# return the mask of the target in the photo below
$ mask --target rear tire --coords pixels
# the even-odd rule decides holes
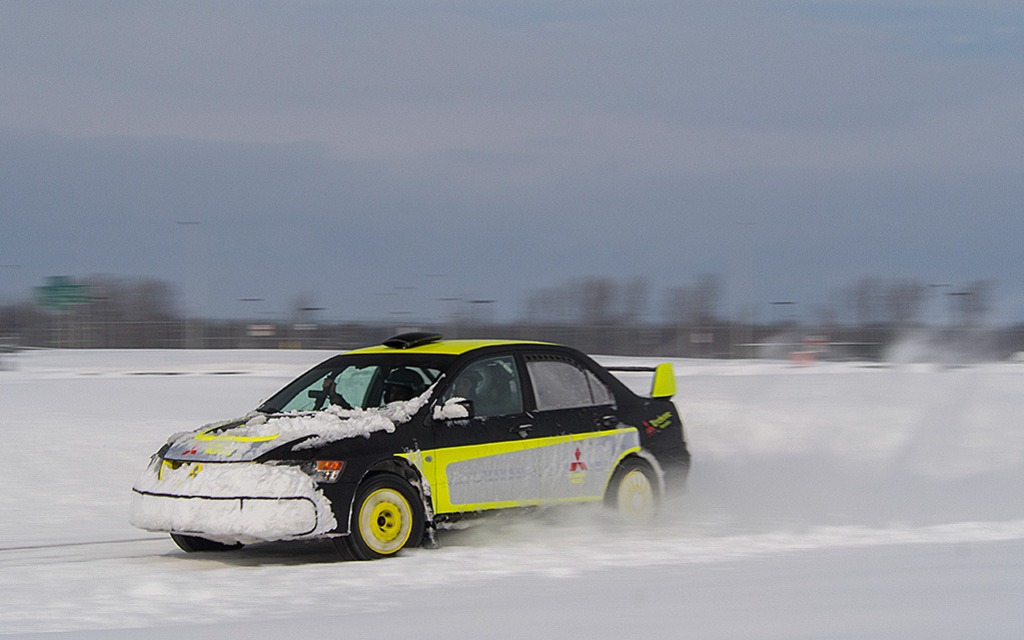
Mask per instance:
[[[214,551],[227,551],[242,548],[242,543],[228,544],[222,543],[200,537],[181,534],[170,534],[171,538],[179,548],[188,553]]]
[[[622,462],[613,474],[604,499],[606,506],[613,508],[624,521],[638,523],[648,522],[653,519],[657,510],[660,496],[659,483],[656,472],[648,462],[639,457],[629,457]]]
[[[423,503],[417,491],[404,479],[392,473],[382,473],[368,477],[358,488],[352,510],[349,535],[332,540],[342,559],[372,560],[393,556],[404,548],[419,546],[423,537],[425,520]]]

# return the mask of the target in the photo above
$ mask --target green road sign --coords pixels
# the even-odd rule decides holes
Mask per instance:
[[[46,285],[35,288],[36,299],[39,304],[45,308],[58,311],[65,311],[72,306],[86,303],[91,300],[91,291],[88,285],[74,283],[70,277],[64,276],[51,276],[46,279]]]

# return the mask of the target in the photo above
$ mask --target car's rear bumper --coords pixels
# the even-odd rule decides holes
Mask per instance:
[[[131,525],[150,531],[193,535],[225,543],[247,543],[317,537],[333,530],[337,525],[329,502],[310,477],[297,467],[263,465],[255,463],[203,464],[177,464],[173,468],[162,460],[155,460],[134,485],[129,518]]]

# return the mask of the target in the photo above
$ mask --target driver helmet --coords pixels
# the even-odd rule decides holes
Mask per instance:
[[[455,396],[470,400],[474,400],[483,378],[479,372],[472,370],[461,373],[456,379],[453,388],[453,392]]]
[[[390,372],[384,382],[384,399],[385,403],[408,400],[422,393],[426,386],[421,375],[412,369],[406,368],[397,368]]]

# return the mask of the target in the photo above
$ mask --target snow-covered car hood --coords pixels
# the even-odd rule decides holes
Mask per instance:
[[[314,448],[331,442],[359,436],[367,437],[378,431],[393,432],[397,426],[409,421],[427,402],[433,388],[408,401],[394,402],[383,407],[368,409],[344,409],[333,405],[325,410],[312,412],[269,414],[254,412],[240,418],[207,425],[196,431],[176,434],[169,439],[167,448],[163,455],[165,459],[189,461],[241,462],[254,460],[274,449],[293,442],[293,450]]]

